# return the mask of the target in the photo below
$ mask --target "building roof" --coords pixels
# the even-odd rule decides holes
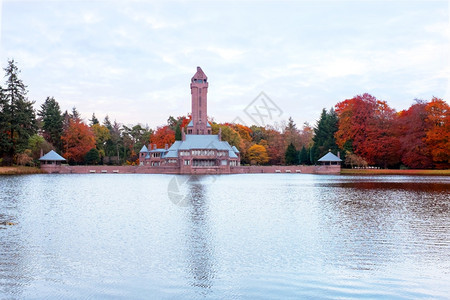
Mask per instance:
[[[218,135],[186,135],[185,141],[177,141],[169,148],[168,153],[166,153],[164,157],[178,157],[178,151],[182,150],[201,149],[210,149],[228,151],[230,158],[238,158],[234,150],[227,141],[220,141]]]
[[[51,150],[46,154],[42,156],[39,160],[44,161],[64,161],[67,160],[58,154],[53,150]]]
[[[237,146],[232,146],[232,148],[235,153],[239,153],[239,150],[235,147]]]
[[[341,162],[342,160],[338,157],[332,153],[330,152],[329,152],[317,161],[322,162]]]
[[[140,153],[143,152],[148,152],[148,149],[144,144],[140,151]]]
[[[181,145],[179,146],[179,150],[202,149],[206,149],[227,150],[232,150],[230,145],[225,141],[220,141],[217,135],[186,135],[185,141],[182,141]]]
[[[206,75],[201,68],[201,67],[198,66],[197,69],[197,71],[192,78],[193,79],[207,79],[207,76]]]

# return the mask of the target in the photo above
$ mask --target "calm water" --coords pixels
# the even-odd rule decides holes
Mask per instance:
[[[151,298],[196,299],[363,298],[450,298],[450,177],[381,176],[373,177],[323,176],[300,174],[274,174],[198,176],[92,174],[88,175],[41,175],[0,177],[0,223],[8,220],[17,224],[13,226],[0,225],[0,299],[59,298],[100,298],[147,299]]]

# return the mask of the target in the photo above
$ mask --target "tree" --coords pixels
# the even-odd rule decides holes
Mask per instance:
[[[336,105],[336,111],[339,120],[338,130],[335,135],[337,144],[343,149],[345,145],[352,145],[353,149],[349,149],[349,151],[364,158],[369,164],[376,165],[386,168],[395,166],[400,163],[400,143],[395,133],[395,111],[389,107],[385,101],[381,101],[368,94],[363,94],[347,100],[340,102]]]
[[[86,164],[91,165],[97,165],[100,161],[100,156],[99,151],[95,148],[91,148],[86,154],[84,158]]]
[[[63,133],[63,122],[64,120],[58,102],[52,97],[48,97],[45,101],[41,106],[41,110],[38,111],[38,116],[40,116],[42,120],[42,133],[45,139],[49,142],[58,150],[62,150],[62,142],[61,137]]]
[[[97,124],[99,124],[99,121],[96,117],[94,112],[92,115],[92,118],[88,121],[90,121],[90,126]]]
[[[425,141],[429,148],[434,163],[437,168],[448,168],[450,165],[450,108],[446,102],[438,98],[434,97],[425,107],[427,114],[426,123],[428,124],[429,128],[426,133]]]
[[[150,141],[151,144],[156,144],[158,148],[164,148],[166,144],[170,146],[171,145],[175,142],[175,133],[167,124],[166,126],[158,127],[155,133],[151,136]]]
[[[29,138],[28,145],[27,149],[31,151],[31,157],[35,160],[39,159],[41,155],[41,149],[44,154],[49,152],[50,150],[54,150],[54,146],[47,142],[42,136],[35,134]]]
[[[335,138],[335,134],[338,129],[338,118],[336,112],[331,108],[329,112],[324,108],[318,121],[314,129],[313,146],[312,148],[313,160],[315,163],[321,157],[330,151],[330,150],[336,153],[338,149]]]
[[[2,89],[1,102],[0,104],[2,108],[2,120],[0,124],[5,127],[1,128],[2,136],[7,139],[1,143],[2,149],[1,157],[7,155],[9,160],[13,159],[16,153],[21,153],[26,149],[29,137],[36,133],[36,122],[35,113],[33,107],[34,102],[28,101],[26,87],[22,81],[18,76],[20,72],[14,60],[9,60],[6,68],[4,69],[6,73],[6,88]]]
[[[296,149],[292,142],[290,143],[287,148],[285,154],[285,159],[286,165],[294,165],[298,164],[298,154]]]
[[[300,164],[306,165],[310,165],[309,158],[308,152],[304,146],[303,146],[300,152],[299,156],[299,160]]]
[[[101,160],[102,160],[105,155],[105,147],[106,143],[110,138],[111,137],[109,129],[105,126],[98,123],[96,123],[91,126],[91,128],[95,138],[96,148],[98,150]]]
[[[267,163],[269,160],[269,158],[265,147],[261,145],[255,144],[248,149],[248,157],[251,163],[255,163],[259,165]]]
[[[430,125],[426,122],[427,116],[426,105],[428,104],[424,101],[416,100],[416,103],[411,106],[408,110],[404,110],[399,113],[397,119],[397,135],[399,138],[401,150],[401,160],[404,165],[410,168],[419,169],[424,169],[431,168],[433,165],[431,154],[428,146],[425,142],[426,134]]]
[[[95,147],[95,138],[93,133],[87,125],[80,121],[70,120],[68,129],[64,133],[62,137],[63,142],[64,146],[64,156],[69,162],[82,163],[87,152],[91,149]]]

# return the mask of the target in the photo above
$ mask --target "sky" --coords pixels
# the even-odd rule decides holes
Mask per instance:
[[[0,1],[0,64],[5,67],[9,59],[14,59],[21,71],[21,78],[28,87],[28,98],[34,102],[37,110],[49,95],[58,101],[63,111],[76,107],[86,121],[95,113],[100,122],[107,114],[111,119],[127,125],[139,123],[153,128],[165,124],[168,117],[185,115],[190,112],[190,80],[200,65],[208,77],[208,115],[218,122],[238,121],[247,125],[277,125],[291,116],[299,128],[305,121],[314,126],[323,108],[329,109],[339,102],[367,92],[398,110],[407,109],[416,98],[429,100],[434,96],[449,100],[450,50],[449,1],[180,1]],[[275,108],[263,124],[248,111],[261,109],[263,102]]]

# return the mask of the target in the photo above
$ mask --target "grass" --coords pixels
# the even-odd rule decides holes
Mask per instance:
[[[0,175],[15,175],[34,174],[38,174],[45,173],[44,171],[40,169],[35,167],[15,166],[10,166],[8,167],[0,167]]]
[[[405,170],[393,169],[341,169],[341,174],[350,175],[419,175],[442,176],[450,176],[450,169],[444,170],[427,170],[409,169]]]

